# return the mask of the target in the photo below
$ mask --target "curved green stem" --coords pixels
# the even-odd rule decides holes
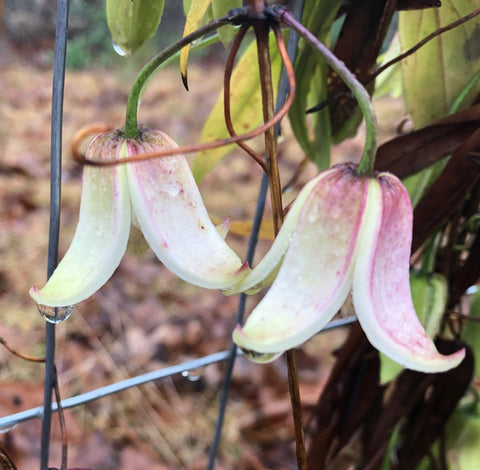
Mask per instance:
[[[224,25],[229,24],[230,18],[228,15],[217,20],[211,22],[201,28],[186,36],[179,41],[163,50],[146,64],[139,73],[131,89],[128,99],[126,112],[124,138],[133,138],[137,137],[139,132],[137,118],[139,103],[144,87],[149,79],[163,63],[174,55],[187,45],[206,34],[215,30]]]
[[[290,13],[282,7],[278,7],[273,10],[276,17],[282,22],[294,30],[305,39],[318,51],[319,51],[327,63],[342,79],[352,92],[356,99],[365,119],[366,125],[366,137],[363,151],[357,171],[358,175],[373,175],[376,151],[377,147],[377,126],[375,112],[369,94],[353,73],[346,67],[344,63],[340,60]]]

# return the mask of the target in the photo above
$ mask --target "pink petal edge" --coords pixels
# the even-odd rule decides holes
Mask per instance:
[[[465,354],[463,349],[453,354],[446,356],[439,353],[433,342],[426,334],[416,315],[411,297],[409,278],[409,266],[413,217],[411,203],[407,192],[399,180],[391,174],[382,174],[376,180],[370,180],[367,222],[360,238],[353,282],[353,298],[356,312],[361,325],[370,341],[378,350],[407,368],[423,372],[442,372],[455,367],[461,362]]]

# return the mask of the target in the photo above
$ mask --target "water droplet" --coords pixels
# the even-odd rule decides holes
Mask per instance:
[[[164,189],[164,190],[171,198],[175,197],[179,194],[180,190],[180,185],[176,184],[170,184],[172,185],[167,185]]]
[[[112,45],[115,52],[119,55],[123,57],[125,57],[129,55],[123,48],[116,43],[114,42],[112,42]]]
[[[340,206],[333,206],[331,210],[330,215],[334,220],[339,219],[342,214],[342,207]]]
[[[262,364],[263,363],[267,363],[272,361],[278,357],[282,354],[282,352],[278,353],[263,353],[243,348],[240,348],[242,352],[247,358],[253,362]]]
[[[64,307],[52,307],[44,305],[37,304],[37,308],[42,317],[47,321],[51,323],[59,323],[64,321],[69,318],[72,313],[74,306],[73,305]]]
[[[191,382],[198,382],[201,378],[204,371],[203,367],[195,369],[187,370],[186,370],[181,373],[181,375]]]
[[[318,208],[315,204],[310,211],[308,215],[308,220],[312,223],[316,222],[318,218]]]
[[[476,293],[479,289],[479,287],[475,285],[471,285],[466,291],[467,296],[468,295],[472,295]]]

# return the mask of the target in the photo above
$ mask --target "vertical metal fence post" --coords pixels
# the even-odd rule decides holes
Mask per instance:
[[[50,200],[50,217],[47,277],[51,276],[58,262],[58,249],[60,214],[62,144],[62,125],[65,70],[68,21],[69,0],[57,0],[57,9],[52,97],[51,132],[51,177]],[[47,322],[46,329],[45,382],[41,437],[40,470],[47,470],[48,466],[51,422],[51,415],[52,395],[55,377],[55,324]]]

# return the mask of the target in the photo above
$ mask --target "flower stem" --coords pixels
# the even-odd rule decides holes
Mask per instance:
[[[274,101],[272,81],[271,65],[269,45],[269,28],[267,24],[263,23],[259,23],[254,25],[254,27],[257,43],[258,56],[262,101],[262,105],[264,122],[270,121],[274,115]],[[275,235],[279,231],[283,221],[283,212],[282,197],[276,145],[275,130],[273,126],[265,130],[265,150],[267,157],[267,165],[270,187],[274,227]]]
[[[137,117],[140,98],[144,88],[149,79],[163,63],[179,51],[185,46],[204,35],[213,31],[224,25],[228,24],[230,20],[228,15],[217,20],[211,22],[183,38],[179,41],[166,48],[147,63],[139,73],[131,89],[128,99],[126,112],[124,138],[133,138],[137,137],[139,133]]]
[[[262,103],[264,122],[270,121],[274,115],[274,102],[269,45],[269,26],[263,22],[254,25],[257,43],[261,90],[262,94]],[[306,460],[305,443],[298,378],[294,349],[287,351],[288,381],[295,431],[297,464],[300,470],[306,470]],[[265,144],[267,159],[267,164],[273,215],[273,220],[275,235],[279,233],[283,220],[282,194],[278,164],[275,129],[271,127],[265,131]]]
[[[290,13],[282,7],[276,7],[273,10],[276,17],[282,22],[294,30],[312,45],[324,58],[327,63],[342,79],[349,88],[356,99],[365,119],[366,127],[366,135],[364,148],[357,171],[358,175],[373,175],[377,143],[377,128],[375,112],[369,95],[363,85],[359,82],[354,74],[346,67],[344,63],[340,60]]]

